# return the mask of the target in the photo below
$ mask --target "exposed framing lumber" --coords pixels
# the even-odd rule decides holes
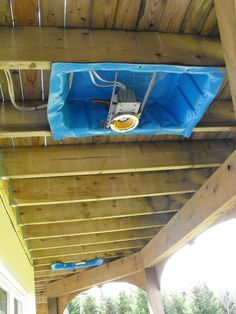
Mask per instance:
[[[136,32],[108,30],[93,30],[69,29],[50,27],[46,28],[30,27],[0,27],[0,68],[7,67],[11,69],[49,69],[52,62],[124,62],[141,63],[197,65],[220,66],[224,66],[224,60],[221,46],[218,40],[196,36],[175,34],[170,34],[151,32]]]
[[[236,187],[235,183],[236,177],[236,149],[227,160],[223,164],[208,180],[199,190],[169,222],[144,248],[141,252],[134,255],[129,256],[125,259],[120,259],[102,266],[71,277],[63,279],[48,285],[48,297],[55,297],[65,295],[76,291],[80,291],[102,283],[115,280],[133,273],[138,270],[141,271],[145,268],[151,267],[162,261],[173,253],[179,248],[194,238],[221,218],[225,214],[236,207]],[[122,272],[117,273],[121,266],[124,267]],[[132,258],[138,258],[138,261]],[[109,272],[106,271],[106,267]]]
[[[135,230],[130,230],[114,232],[104,233],[99,233],[74,236],[64,236],[53,238],[37,239],[29,240],[28,243],[29,250],[33,252],[33,251],[42,250],[49,248],[73,247],[74,246],[94,244],[109,243],[121,241],[137,240],[142,239],[150,239],[158,232],[160,228],[156,227],[152,228],[147,228]]]
[[[40,225],[27,225],[22,228],[25,240],[40,239],[48,238],[52,237],[73,236],[78,235],[104,233],[120,231],[133,230],[137,230],[145,228],[162,227],[167,223],[174,214],[175,213],[168,213],[164,214],[157,214],[149,215],[141,217],[130,217],[110,219],[103,220],[99,221],[93,220],[92,221],[74,222],[57,223]]]
[[[48,297],[61,296],[67,294],[70,290],[70,293],[78,291],[92,287],[99,284],[103,284],[110,281],[117,280],[122,278],[142,271],[143,267],[142,260],[140,255],[141,254],[138,253],[122,258],[111,263],[105,264],[99,267],[99,272],[97,267],[90,270],[84,272],[80,274],[79,280],[75,277],[78,275],[70,276],[71,280],[63,279],[57,282],[48,285]],[[81,286],[84,289],[80,289]]]
[[[235,113],[236,115],[236,4],[235,0],[214,0],[215,5],[217,18],[220,32],[223,49],[227,70],[229,77],[230,88],[234,106]]]
[[[62,203],[72,203],[79,202],[134,198],[141,197],[165,195],[191,193],[196,191],[212,173],[212,169],[192,169],[190,170],[184,170],[136,173],[121,174],[99,175],[77,176],[49,178],[11,180],[11,195],[10,202],[11,206],[21,206],[42,205]]]
[[[78,175],[120,173],[154,171],[213,167],[218,167],[227,157],[232,152],[236,146],[234,141],[228,142],[216,140],[210,142],[205,141],[191,142],[168,142],[139,143],[135,144],[129,143],[118,144],[84,145],[80,147],[71,145],[66,148],[61,146],[43,147],[20,147],[16,149],[12,148],[7,148],[0,150],[1,157],[0,164],[0,177],[3,179],[9,179],[31,178]]]
[[[217,221],[226,213],[236,207],[236,149],[224,163],[193,196],[163,229],[148,243],[142,251],[143,258],[145,267],[151,267],[162,261],[188,242],[195,238],[199,234]]]
[[[181,194],[179,195],[162,196],[146,198],[140,198],[129,200],[120,200],[80,203],[51,205],[22,207],[16,209],[18,224],[21,226],[26,225],[43,224],[59,222],[88,221],[95,220],[119,218],[127,217],[148,215],[160,213],[177,212],[193,194]]]
[[[5,106],[1,106],[0,111],[0,138],[41,137],[45,136],[50,137],[52,136],[47,119],[47,115],[46,110],[39,110],[31,112],[22,112],[15,109],[10,103],[6,103]],[[236,132],[236,118],[235,118],[233,106],[231,101],[214,101],[207,111],[203,117],[201,121],[193,130],[194,133],[203,132],[219,132],[223,131]],[[30,106],[34,106],[38,104],[43,104],[36,102],[26,102]]]

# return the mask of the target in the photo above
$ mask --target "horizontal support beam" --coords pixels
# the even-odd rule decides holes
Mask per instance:
[[[105,252],[78,254],[76,255],[70,255],[63,257],[59,258],[51,257],[53,258],[37,259],[33,261],[34,269],[36,269],[43,266],[44,267],[48,266],[50,267],[52,263],[55,263],[59,261],[65,262],[76,262],[80,260],[91,260],[100,258],[106,260],[115,259],[134,254],[135,253],[141,249],[142,248],[133,248],[127,249],[123,248],[125,249],[115,249]]]
[[[215,39],[189,35],[171,34],[152,32],[139,32],[108,30],[95,30],[67,29],[51,27],[0,27],[0,68],[6,67],[12,69],[50,69],[51,62],[116,62],[166,64],[224,66],[224,61],[223,54],[220,42]]]
[[[232,209],[236,207],[236,149],[224,163],[193,196],[173,218],[145,247],[142,251],[143,258],[145,267],[151,267],[164,260],[180,248],[216,222],[225,214]]]
[[[127,217],[148,215],[160,213],[177,212],[191,196],[191,194],[178,194],[180,195],[161,196],[146,198],[140,198],[129,200],[120,200],[79,203],[66,204],[29,206],[16,209],[18,221],[18,225],[22,226],[26,225],[43,224],[59,222],[87,221],[96,220]]]
[[[173,217],[174,213],[159,214],[144,216],[109,219],[98,221],[92,220],[94,221],[73,222],[57,223],[41,225],[27,225],[22,228],[25,240],[55,237],[69,236],[89,234],[106,233],[120,231],[131,230],[135,230],[144,228],[161,227],[164,225]]]
[[[80,246],[92,244],[111,243],[115,241],[124,241],[144,239],[151,239],[159,230],[158,226],[153,228],[147,228],[135,230],[129,230],[114,232],[89,234],[73,236],[65,236],[50,238],[38,239],[34,239],[27,241],[29,249],[33,252],[37,250],[54,248],[67,247]]]
[[[47,118],[46,110],[39,110],[31,112],[22,112],[14,108],[10,103],[6,103],[5,106],[1,106],[0,111],[0,138],[7,138],[30,137],[42,137],[44,136],[51,137],[51,134]],[[223,131],[227,132],[236,132],[236,118],[234,114],[233,106],[231,101],[214,101],[205,114],[202,119],[200,123],[193,129],[193,133],[206,132],[219,132]],[[26,105],[33,106],[42,104],[43,103],[33,102],[26,102]]]
[[[218,167],[227,157],[232,152],[236,146],[234,141],[228,142],[216,140],[217,141],[173,142],[165,142],[141,143],[137,144],[133,143],[115,144],[88,145],[78,146],[69,145],[66,149],[62,146],[40,147],[32,147],[6,148],[0,150],[0,177],[3,179],[9,179],[49,177],[76,175],[104,174],[115,173],[138,172],[197,168],[212,167]]]
[[[112,262],[112,268],[109,263],[102,265],[98,268],[94,268],[77,275],[71,276],[71,281],[66,278],[48,285],[48,297],[60,296],[70,293],[87,289],[96,285],[104,284],[107,282],[114,281],[125,277],[129,274],[130,275],[140,272],[143,268],[142,260],[140,255],[141,254],[137,253]],[[84,289],[80,289],[81,286]],[[78,279],[78,275],[79,277],[79,282]]]
[[[193,169],[189,170],[164,171],[156,172],[150,172],[136,173],[120,174],[79,176],[48,178],[11,180],[11,193],[10,206],[21,206],[42,205],[62,203],[71,203],[92,201],[105,200],[122,199],[142,197],[164,195],[191,193],[196,191],[212,173],[211,169]]]

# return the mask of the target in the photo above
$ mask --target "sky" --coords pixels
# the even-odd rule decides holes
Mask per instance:
[[[219,293],[225,290],[236,291],[236,219],[232,219],[210,228],[195,239],[192,244],[187,245],[174,254],[168,261],[164,269],[161,281],[162,290],[169,292],[188,291],[192,287],[199,282],[205,282],[214,292]]]

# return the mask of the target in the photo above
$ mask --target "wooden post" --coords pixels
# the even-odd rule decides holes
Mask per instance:
[[[215,0],[215,5],[217,18],[219,26],[223,50],[225,58],[225,61],[229,77],[230,87],[234,106],[235,114],[236,112],[236,0]]]
[[[144,270],[145,274],[145,278],[146,290],[151,308],[153,312],[153,314],[164,314],[164,310],[161,298],[160,285],[160,279],[157,273],[157,271],[155,267],[151,267],[153,268],[148,268]]]
[[[58,314],[58,302],[57,298],[50,299],[49,297],[48,302],[48,314]]]
[[[41,304],[37,304],[36,307],[36,314],[49,314],[48,311],[48,307],[47,303],[39,303]]]

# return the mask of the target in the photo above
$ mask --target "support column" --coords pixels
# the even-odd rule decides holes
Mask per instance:
[[[41,304],[36,304],[36,314],[48,314],[48,304],[46,303],[39,303]]]
[[[164,310],[162,302],[161,295],[159,277],[157,273],[157,271],[155,267],[151,268],[148,268],[144,270],[145,274],[145,282],[146,290],[151,308],[153,312],[153,314],[164,314]]]
[[[54,299],[48,299],[48,314],[58,314],[58,302],[57,298],[52,298]]]

